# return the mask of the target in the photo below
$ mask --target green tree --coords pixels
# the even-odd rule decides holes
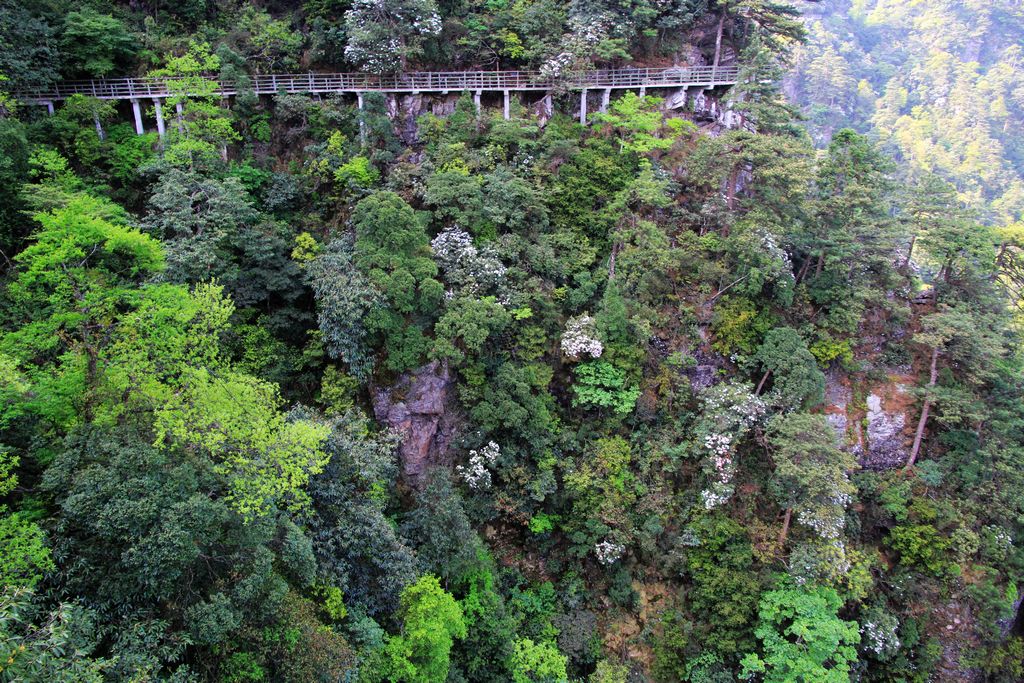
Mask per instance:
[[[434,0],[357,0],[345,14],[345,24],[348,40],[345,49],[345,56],[347,60],[372,73],[386,73],[406,70],[409,60],[420,56],[426,39],[439,33],[441,29],[441,20]]]
[[[750,653],[743,658],[741,677],[747,680],[758,680],[770,683],[848,683],[851,666],[857,661],[856,646],[860,639],[857,622],[843,620],[837,615],[842,603],[837,593],[831,588],[808,585],[801,587],[786,587],[764,593],[758,607],[758,625],[755,632],[762,645],[762,654]]]
[[[846,507],[852,499],[855,488],[848,479],[848,473],[857,466],[856,458],[838,447],[836,435],[824,416],[804,413],[792,413],[777,416],[769,424],[767,435],[775,467],[776,487],[780,504],[786,511],[779,542],[785,542],[792,512],[796,512],[797,520],[826,542],[834,543],[844,536]]]
[[[208,76],[218,72],[221,65],[220,57],[210,53],[208,44],[192,42],[184,55],[167,57],[166,67],[149,72],[150,77],[167,79],[168,96],[165,100],[166,111],[174,111],[180,106],[183,112],[167,126],[167,141],[163,157],[167,163],[173,166],[195,169],[207,168],[227,161],[227,146],[241,138],[233,126],[231,113],[220,106],[219,83]]]
[[[559,652],[556,644],[552,641],[535,642],[527,637],[515,641],[511,660],[512,678],[513,683],[565,683],[569,680],[567,672],[567,658]]]
[[[368,676],[368,680],[401,683],[443,683],[448,675],[451,650],[456,639],[464,638],[467,632],[462,609],[454,598],[442,588],[436,577],[425,575],[403,591],[401,605],[402,628],[400,634],[390,638],[381,653],[379,662]]]
[[[0,650],[9,654],[2,666],[5,680],[34,682],[51,681],[55,683],[102,683],[105,679],[104,673],[109,670],[111,661],[92,655],[96,644],[91,637],[93,614],[77,604],[60,604],[52,611],[37,618],[37,610],[33,604],[33,594],[28,591],[7,589],[0,597]]]
[[[66,64],[65,69],[70,75],[101,78],[112,74],[129,60],[136,51],[138,43],[123,22],[109,14],[103,14],[87,6],[79,10],[69,12],[66,16],[64,29],[61,39],[61,48]]]
[[[812,407],[818,404],[824,399],[825,380],[823,373],[817,368],[817,362],[796,330],[788,327],[781,327],[769,331],[755,354],[756,358],[764,369],[764,373],[755,392],[759,394],[770,376],[774,379],[770,397],[783,408],[789,410],[797,410],[803,407]]]

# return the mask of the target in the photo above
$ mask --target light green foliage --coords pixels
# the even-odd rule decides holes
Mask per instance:
[[[40,226],[33,242],[18,255],[19,272],[8,288],[11,297],[30,317],[26,324],[2,337],[0,348],[17,362],[32,391],[25,395],[26,409],[55,424],[69,427],[81,418],[92,420],[103,368],[99,360],[109,341],[109,329],[115,324],[118,307],[135,297],[129,286],[163,268],[163,254],[157,241],[121,223],[101,217],[112,213],[107,204],[83,195],[73,197],[65,207],[35,216]]]
[[[45,572],[52,571],[55,567],[50,551],[46,544],[43,532],[38,525],[19,512],[10,513],[5,506],[0,506],[0,584],[8,588],[32,588],[39,582]]]
[[[588,683],[627,683],[629,674],[629,669],[625,664],[615,663],[605,660],[598,662],[594,671],[588,679]]]
[[[291,258],[300,264],[304,265],[316,258],[321,252],[323,248],[309,232],[302,232],[295,236],[295,245],[291,253]]]
[[[0,585],[10,588],[33,588],[42,577],[43,572],[50,571],[55,568],[49,549],[45,544],[42,530],[24,514],[17,512],[10,513],[6,505],[0,505]],[[17,477],[13,472],[20,460],[0,445],[0,496],[7,496],[17,486]]]
[[[955,563],[951,561],[950,554],[952,543],[950,539],[944,536],[931,524],[906,524],[897,526],[890,530],[887,542],[899,554],[901,562],[907,565],[920,567],[937,576],[942,577],[953,573],[956,569]]]
[[[218,471],[227,476],[231,490],[229,498],[232,507],[248,518],[266,514],[274,504],[298,510],[309,502],[304,487],[312,476],[322,471],[329,458],[321,446],[329,431],[328,426],[303,420],[288,420],[280,411],[281,401],[276,386],[251,377],[234,373],[212,374],[208,370],[193,369],[182,373],[180,391],[155,412],[157,442],[167,445],[173,443],[189,448],[201,448],[218,458]]]
[[[621,437],[598,439],[583,457],[577,458],[574,463],[567,463],[564,478],[566,491],[573,497],[573,517],[564,524],[571,531],[586,530],[596,523],[615,529],[628,530],[630,523],[628,513],[637,498],[635,477],[630,470],[632,455],[629,443]],[[604,529],[590,532],[583,541],[583,552],[590,552],[592,544],[605,535]]]
[[[530,639],[526,638],[515,641],[511,662],[512,678],[513,683],[563,683],[568,681],[566,669],[566,657],[559,652],[556,644],[551,641],[544,641],[537,643]]]
[[[627,91],[624,95],[611,103],[608,113],[595,113],[592,118],[595,122],[609,125],[619,138],[620,148],[624,151],[642,154],[657,150],[667,150],[684,134],[695,132],[696,127],[693,123],[680,118],[667,118],[660,107],[663,100],[655,97],[640,97],[632,91]]]
[[[609,409],[617,415],[626,415],[633,411],[640,392],[639,387],[627,387],[626,373],[605,360],[590,360],[574,366],[573,404],[594,409]]]
[[[738,352],[748,356],[755,353],[764,337],[775,325],[775,319],[769,310],[757,307],[749,299],[729,297],[716,306],[712,324],[712,330],[714,334],[713,348],[725,355]]]
[[[755,632],[762,645],[763,654],[747,654],[742,661],[742,677],[748,680],[761,680],[767,683],[848,683],[851,666],[857,659],[855,647],[860,639],[857,623],[843,620],[836,614],[843,605],[834,589],[808,585],[802,587],[773,590],[763,594],[758,609],[759,624]]]
[[[466,637],[467,631],[462,609],[452,596],[441,587],[436,577],[425,575],[403,591],[400,613],[402,617],[402,632],[388,640],[375,671],[368,674],[368,680],[402,683],[443,683],[448,674],[451,651],[454,641]]]
[[[437,266],[431,258],[429,241],[421,221],[410,206],[395,193],[383,191],[366,198],[356,205],[353,215],[353,222],[356,228],[355,262],[387,297],[396,312],[409,314],[415,310],[428,311],[438,303],[441,291],[439,283],[433,278],[437,273]]]
[[[249,50],[249,58],[268,72],[277,69],[294,69],[298,65],[295,56],[300,52],[303,41],[302,35],[291,30],[287,20],[275,20],[265,11],[252,6],[247,6],[240,17],[239,27],[248,34]]]
[[[222,151],[225,146],[241,138],[233,126],[230,112],[219,106],[218,82],[208,77],[216,74],[221,66],[220,58],[210,52],[209,44],[192,42],[184,55],[168,57],[165,67],[149,72],[152,77],[169,78],[168,89],[171,94],[164,100],[166,117],[180,104],[183,109],[183,116],[168,121],[167,131],[168,137],[163,158],[173,166],[192,168],[204,168],[217,165],[222,159]]]

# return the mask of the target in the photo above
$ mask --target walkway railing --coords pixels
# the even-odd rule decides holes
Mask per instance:
[[[716,67],[674,67],[663,69],[630,68],[592,71],[555,78],[546,78],[537,71],[414,72],[392,75],[378,75],[362,73],[319,73],[254,75],[245,90],[258,94],[289,93],[335,93],[377,91],[387,92],[504,91],[545,91],[563,88],[571,90],[711,86],[736,84],[738,76],[738,66],[720,66]],[[13,94],[17,99],[27,102],[54,102],[79,94],[105,99],[162,98],[175,94],[188,94],[188,80],[156,78],[126,78],[82,81],[69,81],[42,88],[22,90]],[[223,80],[215,94],[229,96],[239,93],[238,83]]]

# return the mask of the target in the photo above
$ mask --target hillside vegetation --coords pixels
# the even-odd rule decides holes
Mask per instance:
[[[1019,345],[1020,91],[1010,4],[980,24],[962,2],[815,7],[806,33],[794,7],[770,0],[640,0],[629,2],[370,0],[120,2],[0,2],[0,308],[0,656],[0,682],[670,682],[1020,681],[1024,676],[1020,608],[1024,514],[1024,393]],[[552,111],[515,99],[509,117],[466,93],[363,96],[247,93],[252,74],[289,71],[537,68],[556,78],[594,67],[739,63],[740,84],[703,93],[616,92],[607,108],[578,123],[578,93],[557,89]],[[163,101],[167,133],[136,135],[129,105],[75,95],[48,113],[15,93],[62,79],[149,74],[185,84]],[[943,73],[957,73],[960,108],[929,94]],[[793,66],[790,84],[810,119],[782,98],[782,76]],[[240,82],[237,97],[220,98],[216,78]],[[977,31],[992,35],[969,55]]]

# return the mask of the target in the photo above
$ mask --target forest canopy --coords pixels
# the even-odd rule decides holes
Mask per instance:
[[[488,0],[122,1],[0,0],[0,682],[499,683],[1023,681],[1024,388],[1020,342],[1024,273],[1021,41],[1024,13],[1014,2],[833,0],[792,4],[774,0]],[[413,92],[255,93],[252,78],[268,74],[362,72],[398,79],[405,71],[535,71],[556,85],[547,93]],[[736,84],[581,92],[574,80],[595,70],[709,67],[737,67]],[[166,81],[166,95],[133,102],[78,94],[47,101],[37,95],[64,81],[124,77]]]

